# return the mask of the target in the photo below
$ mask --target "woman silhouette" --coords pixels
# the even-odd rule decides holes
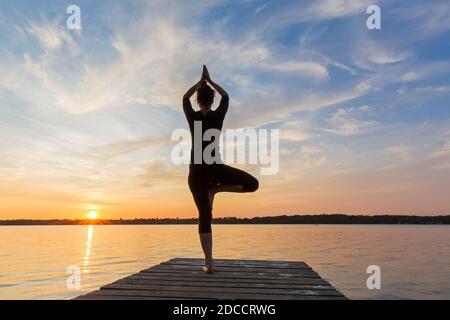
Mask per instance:
[[[183,98],[183,108],[190,128],[192,141],[191,160],[188,182],[196,205],[199,212],[199,231],[201,244],[205,257],[205,265],[203,269],[206,273],[210,273],[214,272],[214,266],[212,254],[212,233],[211,226],[214,195],[219,192],[234,192],[238,193],[255,192],[259,186],[258,180],[246,172],[224,165],[220,160],[215,162],[205,161],[203,156],[205,148],[209,146],[208,150],[218,150],[219,141],[217,141],[213,138],[209,141],[196,141],[195,137],[194,130],[201,127],[202,132],[201,137],[203,137],[205,132],[210,129],[222,130],[223,122],[228,109],[229,99],[228,93],[211,79],[208,69],[204,66],[201,80],[186,92]],[[217,110],[212,110],[211,108],[214,101],[215,92],[213,88],[221,95],[221,100]],[[190,99],[197,92],[197,101],[200,111],[194,111],[191,104]],[[195,154],[195,150],[201,150],[202,152],[200,159]],[[215,159],[220,159],[220,155],[216,155],[213,151],[212,157]],[[210,149],[212,144],[214,144],[214,148]]]

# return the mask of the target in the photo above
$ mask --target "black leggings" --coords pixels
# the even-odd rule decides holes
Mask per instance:
[[[212,210],[209,201],[209,188],[213,186],[243,186],[243,192],[255,192],[259,186],[258,180],[251,175],[241,170],[222,164],[215,164],[213,165],[191,165],[189,175],[188,181],[194,200],[199,212],[199,233],[211,233]]]

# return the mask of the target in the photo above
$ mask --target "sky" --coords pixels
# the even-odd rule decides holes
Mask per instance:
[[[450,5],[448,1],[317,0],[313,1],[227,0],[201,1],[136,0],[2,1],[0,5],[0,219],[31,219],[84,218],[89,211],[96,211],[101,218],[195,217],[197,213],[187,183],[188,166],[172,164],[170,153],[175,143],[169,139],[174,130],[187,127],[181,104],[182,94],[200,78],[202,64],[208,65],[212,77],[231,94],[230,108],[225,123],[226,128],[280,129],[280,169],[277,175],[261,176],[258,165],[239,166],[260,179],[260,188],[255,194],[221,194],[216,197],[214,215],[247,217],[286,214],[417,214],[430,215],[450,213]],[[368,5],[381,7],[382,30],[369,30],[366,25]],[[74,3],[81,8],[81,30],[68,30],[66,8]]]

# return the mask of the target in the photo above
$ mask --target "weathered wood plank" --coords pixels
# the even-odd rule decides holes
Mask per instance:
[[[97,290],[88,294],[77,297],[72,300],[186,300],[186,298],[166,297],[154,297],[148,298],[150,297],[131,296],[109,295],[108,295],[106,291],[101,290]],[[212,300],[214,299],[206,298],[197,298],[194,300]]]
[[[71,300],[107,300],[107,301],[111,300],[116,300],[120,301],[127,300],[150,300],[148,297],[141,297],[119,296],[110,296],[106,294],[102,291],[95,292],[90,294],[80,296],[73,299]],[[187,299],[181,298],[176,298],[156,297],[152,297],[151,300],[185,300]],[[195,300],[213,300],[211,299],[204,299],[198,298]]]
[[[183,281],[187,279],[198,282],[218,282],[241,283],[243,282],[248,283],[288,284],[293,284],[292,279],[287,278],[248,278],[220,277],[210,277],[199,275],[201,276],[189,276],[188,278],[185,276],[178,276],[170,273],[164,274],[157,274],[145,273],[147,274],[142,274],[132,275],[123,279],[150,280],[157,279],[167,281]],[[320,278],[296,278],[294,283],[298,284],[325,285],[329,283]]]
[[[289,267],[293,268],[302,267],[309,267],[305,262],[291,261],[286,261],[264,260],[245,260],[241,259],[237,260],[231,259],[214,259],[215,263],[219,263],[237,265],[271,266],[276,267]],[[204,259],[198,258],[174,258],[168,261],[181,262],[193,264],[204,263]]]
[[[205,275],[203,271],[199,270],[198,271],[180,270],[174,270],[149,269],[140,273],[143,274],[158,274],[170,276],[186,276],[184,277],[193,276],[207,276],[213,278],[223,278],[230,277],[240,279],[265,279],[263,278],[272,279],[285,279],[308,278],[320,278],[320,276],[312,274],[294,274],[282,273],[278,274],[274,273],[266,273],[262,272],[258,273],[238,272],[226,272],[221,273],[219,272],[209,275]]]
[[[258,272],[264,272],[262,271],[271,272],[278,272],[276,273],[283,272],[316,272],[310,268],[278,268],[267,266],[266,267],[262,266],[248,266],[230,265],[226,265],[218,263],[215,263],[214,266],[216,270],[229,271],[235,271]],[[157,266],[166,267],[170,267],[184,269],[188,269],[201,270],[204,264],[188,264],[180,263],[174,262],[176,263],[163,262]]]
[[[342,299],[346,298],[339,296],[316,296],[294,295],[284,295],[262,294],[232,293],[221,293],[209,292],[207,297],[211,299],[232,300],[240,299],[255,300],[319,300]],[[100,290],[101,294],[105,293],[110,296],[133,297],[144,297],[151,298],[155,297],[174,298],[194,299],[205,298],[205,293],[199,292],[166,291],[132,290]]]
[[[178,285],[154,284],[141,285],[137,286],[134,284],[118,284],[114,283],[101,288],[101,290],[134,290],[157,291],[193,292],[202,293],[207,296],[211,293],[224,293],[222,294],[231,293],[260,294],[283,295],[293,295],[316,296],[341,296],[341,294],[335,290],[316,290],[308,289],[310,290],[287,288],[282,289],[268,288],[260,287],[262,288],[248,288],[201,286],[188,286],[183,283]]]
[[[291,264],[269,263],[266,264],[259,262],[260,263],[242,262],[230,260],[214,260],[215,266],[232,267],[251,268],[259,268],[282,269],[289,269],[312,270],[312,268],[305,264],[293,265],[295,264],[289,265]],[[171,260],[161,263],[162,264],[179,265],[200,266],[204,266],[204,259],[191,260],[171,259]]]
[[[275,272],[290,272],[288,271],[297,272],[304,272],[315,271],[311,268],[305,267],[294,268],[296,267],[285,267],[279,268],[275,266],[250,265],[234,265],[219,263],[214,263],[215,269],[233,269],[248,270],[253,272],[257,272],[261,270],[269,270]],[[159,265],[163,266],[167,266],[191,268],[199,268],[201,269],[204,265],[204,263],[187,264],[183,262],[164,262]]]
[[[137,288],[148,285],[164,285],[168,286],[181,284],[184,286],[201,286],[210,287],[233,288],[256,288],[279,289],[321,290],[336,290],[331,285],[327,284],[316,285],[312,284],[300,284],[289,282],[283,284],[262,282],[233,282],[218,280],[220,281],[191,281],[191,279],[182,278],[175,281],[168,281],[165,279],[132,279],[120,279],[111,284],[127,284],[136,286]]]
[[[230,267],[220,267],[220,266],[215,269],[215,273],[226,273],[230,272],[239,273],[247,273],[262,274],[260,273],[269,274],[283,274],[297,276],[320,277],[315,271],[311,270],[287,269],[280,270],[265,268],[252,268]],[[157,270],[172,271],[186,271],[203,272],[202,267],[198,266],[174,265],[163,264],[141,271],[144,272],[153,271]]]

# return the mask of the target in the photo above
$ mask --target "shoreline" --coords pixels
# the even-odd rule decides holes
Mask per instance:
[[[450,225],[450,215],[430,216],[394,215],[382,215],[378,216],[358,215],[284,215],[280,216],[258,217],[249,218],[227,217],[213,219],[213,223],[217,225],[223,224],[224,225]],[[62,219],[42,220],[22,219],[0,220],[0,226],[45,226],[58,225],[62,226],[69,225],[196,225],[198,222],[197,218],[151,218],[149,219]]]

